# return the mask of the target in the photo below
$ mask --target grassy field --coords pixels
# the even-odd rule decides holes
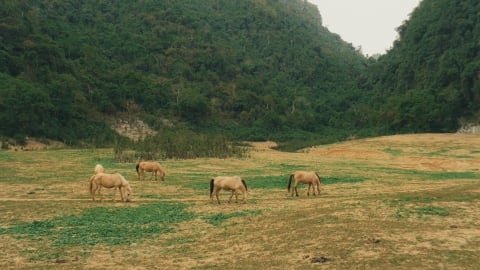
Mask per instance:
[[[167,171],[166,181],[138,181],[133,163],[115,163],[111,149],[78,150],[74,149],[22,151],[0,151],[0,269],[304,269],[479,269],[480,235],[480,136],[453,134],[416,134],[365,139],[309,148],[295,153],[279,152],[271,149],[273,143],[253,143],[248,159],[230,159],[165,160],[161,162]],[[104,190],[104,202],[92,201],[88,192],[88,180],[96,163],[102,164],[108,172],[121,172],[130,182],[133,190],[132,203],[111,201],[112,191]],[[221,192],[222,205],[211,202],[208,193],[209,179],[218,175],[240,175],[246,180],[250,190],[247,204],[227,203],[229,192]],[[288,174],[296,170],[316,170],[322,177],[322,195],[306,197],[306,186],[299,187],[300,197],[290,197],[286,190]]]

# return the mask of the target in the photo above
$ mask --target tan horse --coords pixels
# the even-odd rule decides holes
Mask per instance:
[[[220,176],[213,178],[210,182],[210,197],[213,201],[213,194],[215,194],[218,204],[220,204],[219,195],[220,190],[231,190],[232,192],[229,201],[230,202],[234,194],[236,198],[236,202],[238,202],[238,191],[241,191],[243,196],[243,202],[246,203],[247,193],[248,189],[245,181],[241,177],[237,176]]]
[[[94,174],[103,173],[105,173],[105,169],[101,164],[97,164],[94,169]]]
[[[103,196],[101,192],[102,187],[109,188],[113,188],[113,201],[115,201],[116,189],[118,189],[121,196],[121,200],[126,202],[130,201],[130,197],[132,193],[132,190],[130,186],[128,181],[121,175],[117,173],[115,174],[98,173],[93,175],[90,179],[90,193],[92,196],[93,201],[95,201],[95,191],[100,195],[100,200],[103,201]]]
[[[158,162],[152,161],[140,161],[136,166],[136,170],[139,178],[139,180],[141,175],[143,180],[144,178],[144,172],[152,172],[152,175],[151,180],[155,174],[155,180],[157,180],[157,175],[159,175],[161,180],[164,181],[165,173],[164,169],[162,168]]]
[[[319,196],[320,194],[320,183],[321,179],[319,175],[315,172],[311,171],[312,172],[300,171],[296,171],[290,175],[288,183],[288,191],[290,194],[290,191],[292,179],[294,179],[294,185],[291,193],[292,197],[295,191],[296,196],[299,196],[298,193],[297,187],[299,183],[307,184],[309,185],[308,187],[307,196],[309,196],[310,189],[313,185],[313,195],[317,195],[315,193],[315,187],[317,188],[318,194]]]

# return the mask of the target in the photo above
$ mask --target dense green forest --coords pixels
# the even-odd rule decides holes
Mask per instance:
[[[110,1],[86,0],[51,0],[47,1],[1,0],[0,7],[0,136],[22,139],[26,136],[55,139],[71,144],[82,142],[102,146],[112,144],[117,136],[109,125],[115,118],[138,117],[157,130],[172,129],[164,124],[166,119],[176,129],[186,129],[201,133],[219,133],[237,140],[274,140],[282,142],[300,141],[304,144],[342,140],[351,136],[361,137],[402,132],[454,131],[461,121],[479,120],[480,89],[479,22],[480,4],[474,1],[423,0],[410,19],[398,28],[400,37],[389,52],[378,60],[368,59],[339,37],[322,26],[321,11],[305,0],[163,0]]]
[[[480,123],[480,2],[475,0],[464,0],[460,1],[446,0],[423,0],[411,15],[409,20],[397,28],[400,37],[394,44],[393,48],[376,63],[370,67],[369,82],[362,86],[366,89],[374,89],[369,99],[374,102],[368,103],[379,113],[376,124],[383,129],[385,133],[430,132],[451,132],[457,130],[464,123]]]

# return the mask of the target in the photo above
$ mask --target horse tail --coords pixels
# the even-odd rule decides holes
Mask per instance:
[[[316,171],[315,173],[318,178],[318,182],[320,183],[321,182],[321,178]]]
[[[139,173],[139,169],[140,163],[137,163],[136,167],[136,171],[139,176],[140,174]]]
[[[214,179],[212,178],[210,182],[210,197],[212,198],[214,187]]]
[[[291,174],[289,178],[288,185],[288,189],[287,187],[288,192],[290,192],[291,184],[292,180],[294,176],[294,174]]]
[[[248,188],[246,183],[244,179],[241,179],[241,181],[246,190],[247,192],[248,190]]]

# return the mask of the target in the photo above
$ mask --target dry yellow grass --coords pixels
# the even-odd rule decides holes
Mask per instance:
[[[87,192],[87,181],[97,160],[104,161],[111,159],[111,150],[53,150],[0,152],[0,212],[0,228],[7,228],[16,224],[82,213],[87,209],[100,206],[114,209],[132,207],[159,201],[185,203],[195,218],[175,225],[175,232],[161,234],[127,245],[67,246],[59,250],[47,242],[19,238],[10,234],[0,234],[0,269],[35,269],[39,268],[66,269],[310,269],[475,269],[480,263],[477,257],[480,251],[480,136],[460,134],[416,134],[365,139],[309,148],[295,153],[278,152],[271,149],[272,143],[253,143],[249,159],[221,159],[169,160],[162,162],[167,171],[166,182],[141,182],[137,180],[133,164],[103,164],[109,173],[115,171],[124,174],[130,182],[134,191],[132,203],[92,202]],[[224,174],[239,174],[245,178],[251,189],[247,204],[214,204],[208,198],[208,181],[210,177]],[[307,197],[305,186],[299,189],[300,197],[294,199],[286,194],[287,175],[296,168],[316,170],[326,179],[363,179],[359,182],[323,184],[320,197]],[[205,221],[207,216],[240,212],[255,213],[231,218],[216,226]],[[256,188],[254,179],[272,179],[277,177],[284,179],[278,188]],[[205,190],[189,187],[200,184],[205,181]],[[227,201],[229,194],[222,191],[220,200]],[[325,262],[313,263],[311,259],[325,257]],[[104,196],[109,199],[110,191]]]

